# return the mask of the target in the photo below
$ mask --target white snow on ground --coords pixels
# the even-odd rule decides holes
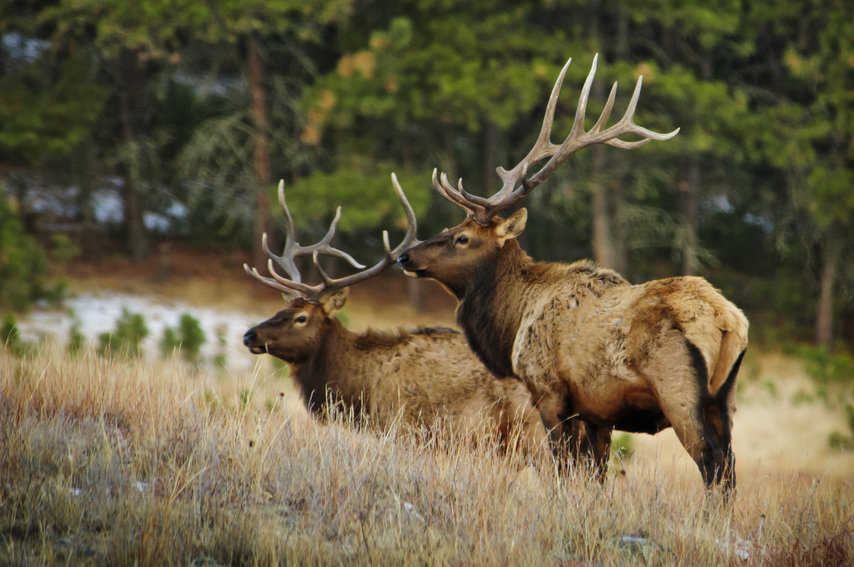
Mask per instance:
[[[122,293],[107,292],[98,294],[82,293],[67,299],[61,309],[34,309],[17,321],[22,339],[30,341],[49,336],[62,343],[68,343],[70,329],[75,319],[80,320],[80,330],[91,346],[97,346],[99,333],[114,331],[117,318],[121,317],[123,308],[142,315],[150,333],[142,343],[146,357],[160,356],[158,345],[165,327],[177,327],[181,314],[188,313],[200,321],[206,340],[201,350],[204,360],[209,361],[222,350],[225,354],[228,366],[233,369],[249,369],[254,361],[254,356],[242,345],[242,336],[250,327],[269,317],[271,313],[253,313],[206,307],[196,307],[184,302],[168,300],[154,295],[141,295]],[[221,328],[224,332],[226,347],[220,347],[216,331]]]

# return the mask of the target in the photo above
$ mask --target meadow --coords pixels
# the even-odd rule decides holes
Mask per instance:
[[[0,350],[0,564],[182,565],[271,564],[330,565],[422,564],[432,565],[843,565],[854,559],[854,451],[829,446],[828,436],[847,427],[842,394],[818,392],[798,357],[754,348],[741,373],[734,433],[739,488],[731,501],[703,489],[699,473],[669,431],[654,437],[615,435],[621,448],[601,485],[582,467],[560,476],[552,463],[528,463],[524,455],[502,455],[490,438],[471,446],[457,431],[415,431],[396,426],[378,432],[342,412],[321,423],[307,415],[283,368],[259,356],[248,371],[233,371],[168,359],[104,357],[87,348],[72,356],[60,341],[48,341],[23,356]],[[416,318],[406,306],[383,310],[379,323],[370,297],[357,294],[351,301],[352,326],[387,326]]]

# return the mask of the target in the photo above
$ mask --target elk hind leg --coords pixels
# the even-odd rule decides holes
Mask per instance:
[[[685,340],[681,333],[674,329],[647,360],[643,372],[655,386],[656,393],[661,409],[680,441],[697,465],[707,487],[719,484],[723,479],[725,470],[729,470],[722,435],[727,428],[716,429],[709,418],[720,411],[710,409],[715,401],[708,393],[708,371],[701,353],[693,344]]]
[[[704,420],[717,436],[724,455],[724,465],[720,473],[721,475],[720,481],[727,492],[734,490],[736,485],[735,458],[732,448],[732,417],[734,410],[735,381],[745,352],[742,351],[731,368],[725,382],[706,405],[704,409]]]

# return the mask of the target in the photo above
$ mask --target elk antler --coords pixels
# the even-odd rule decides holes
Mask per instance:
[[[292,217],[285,201],[283,179],[278,184],[278,198],[284,214],[286,233],[286,240],[282,254],[278,255],[272,252],[268,245],[266,232],[262,236],[262,246],[268,257],[267,268],[273,278],[261,275],[256,268],[243,264],[244,269],[248,274],[269,286],[290,295],[298,294],[310,300],[315,300],[329,290],[344,288],[377,275],[395,259],[404,250],[418,242],[416,237],[417,225],[415,214],[398,182],[396,175],[392,172],[391,177],[394,188],[403,206],[407,220],[407,229],[403,240],[393,251],[390,247],[388,232],[382,231],[385,256],[373,266],[367,268],[345,252],[331,246],[330,241],[334,238],[341,212],[341,206],[337,208],[336,213],[325,236],[315,244],[302,247],[297,241]],[[361,271],[339,278],[332,278],[324,271],[319,262],[320,253],[341,257],[354,267]],[[314,285],[305,284],[294,260],[295,256],[311,254],[314,263],[323,281]],[[274,266],[274,262],[287,272],[289,278],[279,275]]]
[[[516,203],[542,182],[571,154],[586,146],[602,143],[623,149],[633,149],[653,140],[665,141],[672,138],[679,133],[679,128],[664,134],[655,132],[635,124],[633,120],[642,84],[642,75],[638,79],[626,112],[614,125],[603,130],[613,108],[618,82],[613,84],[605,106],[597,121],[589,131],[583,130],[589,92],[597,69],[598,54],[596,54],[580,94],[573,124],[568,135],[559,146],[551,142],[551,132],[557,100],[566,72],[572,60],[568,60],[559,74],[550,95],[539,134],[534,145],[525,157],[509,171],[500,166],[495,169],[502,181],[502,187],[488,198],[470,194],[462,187],[462,179],[458,180],[456,188],[451,185],[445,173],[438,175],[434,168],[432,180],[434,188],[445,198],[467,210],[469,216],[482,225],[487,225],[499,211]],[[529,167],[545,158],[551,159],[533,175],[526,178]],[[628,142],[618,138],[627,134],[641,135],[641,140]]]

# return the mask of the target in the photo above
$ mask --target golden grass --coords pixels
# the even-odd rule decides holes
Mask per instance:
[[[516,457],[501,458],[488,444],[470,445],[398,431],[359,432],[343,418],[324,426],[309,418],[285,381],[266,363],[243,375],[217,376],[174,361],[157,363],[101,359],[90,352],[71,359],[60,348],[48,347],[33,358],[21,360],[0,351],[0,564],[198,565],[249,564],[629,565],[839,565],[853,558],[851,476],[816,474],[754,460],[747,449],[739,453],[740,484],[733,503],[727,505],[718,494],[702,491],[697,470],[680,471],[669,458],[640,453],[600,485],[580,470],[561,478],[550,469],[528,467]]]

